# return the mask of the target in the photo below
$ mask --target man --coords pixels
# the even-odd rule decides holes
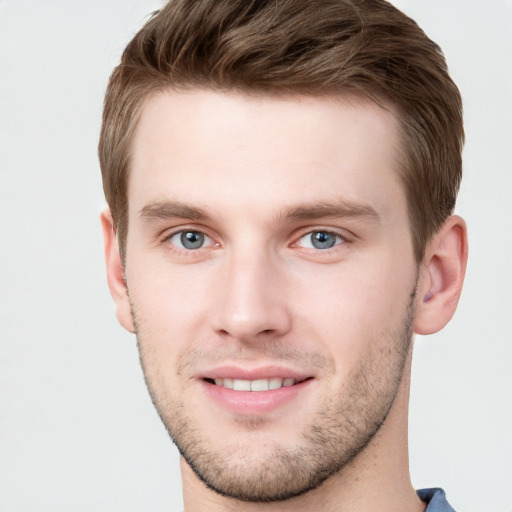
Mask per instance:
[[[121,325],[137,335],[141,363],[151,397],[170,435],[180,451],[185,511],[264,510],[452,511],[440,490],[413,491],[408,471],[407,415],[413,333],[430,334],[444,327],[454,313],[463,282],[467,256],[466,228],[462,218],[452,215],[461,176],[462,120],[460,94],[448,75],[441,51],[412,21],[385,1],[312,0],[294,1],[173,0],[154,16],[129,44],[108,85],[99,151],[108,210],[102,214],[108,280]]]

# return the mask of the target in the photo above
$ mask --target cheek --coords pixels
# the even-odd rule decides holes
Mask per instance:
[[[208,293],[208,284],[201,277],[187,269],[170,271],[167,265],[163,265],[158,262],[153,265],[147,259],[142,265],[134,260],[131,269],[144,269],[144,272],[127,272],[127,277],[131,302],[142,343],[151,344],[151,349],[156,352],[162,357],[174,357],[185,346],[198,336],[197,329],[204,324],[204,318],[201,312],[206,309],[203,302]]]
[[[406,272],[391,261],[380,259],[377,265],[351,265],[341,266],[334,272],[332,267],[325,275],[319,274],[316,281],[322,285],[312,287],[303,283],[294,296],[301,298],[297,313],[299,329],[323,343],[325,350],[333,355],[339,370],[347,372],[356,365],[357,361],[363,358],[376,348],[394,342],[395,333],[399,332],[407,317],[411,291],[414,287],[414,271]]]

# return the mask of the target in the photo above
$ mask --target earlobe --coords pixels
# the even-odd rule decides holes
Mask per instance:
[[[135,331],[129,298],[119,248],[116,232],[110,211],[107,207],[101,214],[101,221],[104,239],[104,245],[107,279],[109,288],[116,307],[116,313],[118,320],[123,327],[130,332]]]
[[[466,224],[463,219],[455,215],[448,218],[427,246],[424,259],[422,263],[417,293],[417,302],[414,329],[417,334],[432,334],[443,328],[451,319],[456,309],[462,288],[467,262],[468,249]]]

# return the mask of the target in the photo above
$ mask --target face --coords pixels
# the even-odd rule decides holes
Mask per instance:
[[[143,368],[152,399],[184,458],[200,479],[220,494],[254,502],[288,499],[312,489],[365,451],[392,408],[410,347],[417,269],[413,255],[404,191],[398,175],[398,131],[395,116],[372,103],[358,98],[291,97],[287,98],[251,97],[230,93],[193,91],[160,93],[147,102],[134,137],[132,169],[129,180],[129,226],[126,251],[125,275]]]

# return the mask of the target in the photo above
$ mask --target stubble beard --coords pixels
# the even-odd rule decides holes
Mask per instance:
[[[207,425],[196,425],[188,413],[187,404],[178,396],[171,396],[170,390],[158,385],[157,360],[147,346],[138,324],[136,329],[140,358],[146,383],[152,400],[172,440],[187,463],[201,482],[220,495],[245,502],[260,503],[283,501],[302,495],[318,487],[332,475],[343,472],[374,438],[385,421],[395,400],[412,347],[414,308],[416,290],[415,286],[400,325],[393,332],[387,333],[388,342],[383,345],[379,343],[360,364],[349,380],[338,393],[324,398],[309,424],[303,425],[301,445],[290,447],[274,444],[271,457],[264,460],[259,456],[259,448],[246,442],[243,446],[214,448],[200,431]],[[258,417],[245,423],[248,430],[258,429]],[[136,320],[135,309],[132,304],[132,312]]]

